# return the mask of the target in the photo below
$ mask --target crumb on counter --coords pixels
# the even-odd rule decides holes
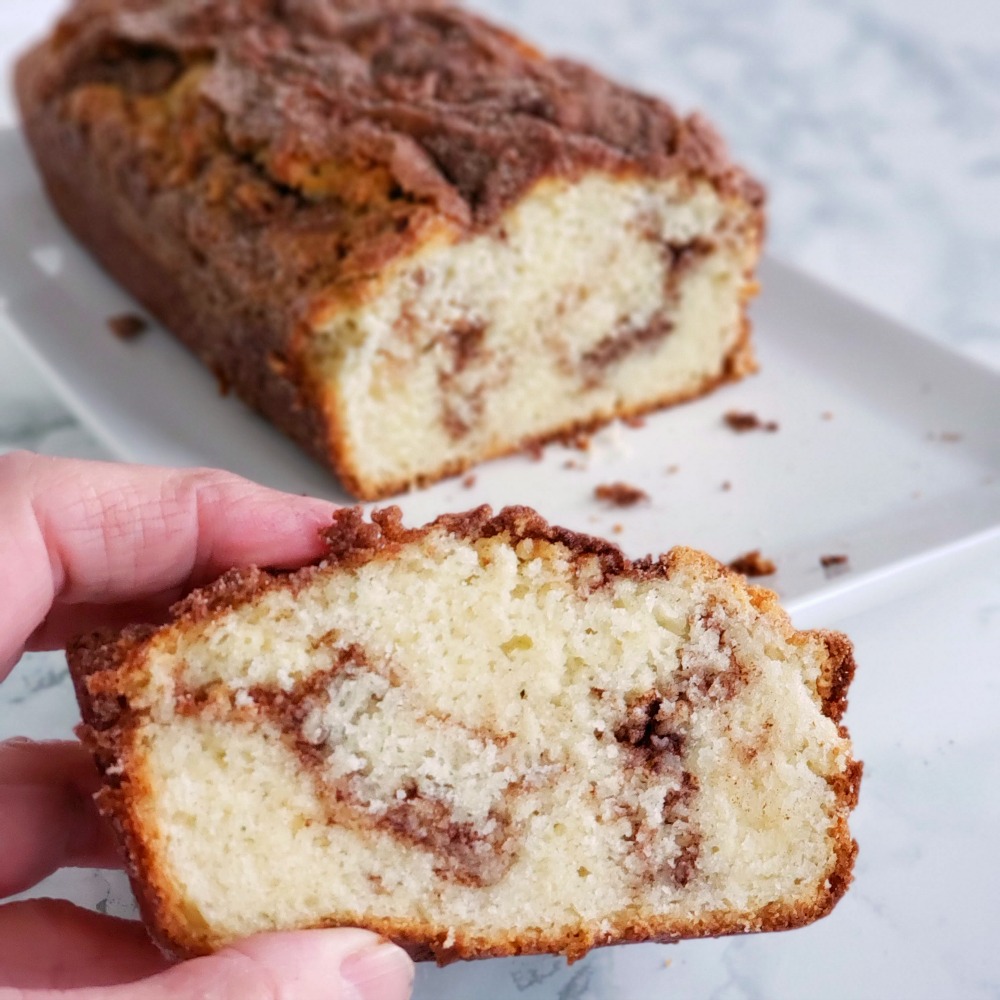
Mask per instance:
[[[601,484],[595,487],[594,496],[598,500],[617,507],[630,507],[650,500],[649,495],[642,489],[623,482],[616,482],[608,484]]]
[[[754,578],[772,575],[778,570],[774,561],[763,556],[760,550],[756,549],[739,556],[728,564],[729,568],[748,577]]]
[[[469,490],[475,486],[477,479],[476,474],[469,474],[464,477],[461,482],[462,487]]]

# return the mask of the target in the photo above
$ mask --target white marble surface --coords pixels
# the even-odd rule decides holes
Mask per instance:
[[[550,49],[586,58],[627,80],[708,112],[771,189],[771,251],[945,343],[1000,368],[1000,11],[995,0],[673,0],[478,0],[475,6],[525,31]],[[867,771],[853,828],[861,846],[855,886],[830,917],[806,930],[781,935],[602,952],[569,970],[543,959],[515,968],[507,993],[484,993],[476,966],[421,971],[419,996],[622,998],[656,995],[720,998],[1000,998],[1000,868],[994,847],[1000,819],[1000,700],[1000,548],[992,545],[872,596],[872,605],[825,624],[846,629],[855,641],[860,666],[848,720]],[[104,454],[9,343],[0,338],[0,450],[23,446],[49,453],[90,457]],[[27,656],[0,690],[0,735],[68,736],[77,716],[61,659],[55,655]],[[0,1],[0,62],[9,67],[11,55],[61,6],[52,0]],[[128,909],[127,893],[118,879],[67,871],[44,888],[111,911]],[[615,973],[621,961],[648,965],[650,991],[623,993]],[[14,121],[7,91],[0,93],[0,127]]]

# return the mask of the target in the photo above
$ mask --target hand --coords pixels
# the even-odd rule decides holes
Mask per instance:
[[[229,474],[207,470],[177,471],[52,459],[16,453],[0,457],[0,682],[26,650],[60,649],[73,634],[102,625],[161,620],[170,604],[192,588],[237,565],[297,566],[322,554],[319,530],[330,521],[332,505],[270,491]],[[163,1000],[194,997],[212,1000],[402,1000],[409,995],[413,965],[401,950],[365,930],[318,930],[256,936],[207,957],[172,965],[150,942],[140,924],[97,914],[58,900],[32,900],[0,905],[0,1000]],[[91,801],[98,782],[93,764],[78,743],[0,742],[0,899],[17,894],[62,866],[111,867],[118,865],[110,832]]]

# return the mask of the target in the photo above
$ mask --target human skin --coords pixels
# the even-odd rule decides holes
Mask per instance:
[[[96,627],[162,619],[174,600],[233,566],[255,564],[291,569],[322,554],[320,531],[331,519],[331,504],[268,490],[230,474],[212,470],[177,470],[54,459],[17,451],[0,458],[0,683],[27,651],[61,649],[70,637]],[[414,967],[404,952],[370,932],[353,928],[259,935],[209,956],[174,965],[153,946],[140,924],[88,911],[61,900],[33,899],[0,904],[0,1000],[154,1000],[195,997],[204,1000],[402,1000],[410,995]],[[0,900],[21,892],[60,867],[119,867],[113,837],[91,801],[99,780],[87,753],[75,742],[36,742],[16,739],[0,743]]]

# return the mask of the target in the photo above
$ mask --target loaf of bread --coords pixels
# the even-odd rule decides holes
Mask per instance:
[[[763,233],[762,190],[729,157],[711,126],[570,61],[546,58],[524,41],[462,9],[433,0],[77,0],[51,36],[22,58],[15,76],[24,127],[52,201],[64,221],[108,270],[242,398],[338,472],[345,487],[360,498],[375,498],[461,471],[476,462],[689,398],[754,369],[746,310]]]
[[[526,507],[448,515],[420,529],[403,528],[397,508],[364,517],[358,508],[337,512],[324,561],[291,574],[237,569],[180,603],[169,624],[83,638],[70,649],[70,664],[84,720],[81,733],[105,777],[98,805],[116,827],[148,926],[164,947],[179,955],[202,954],[250,933],[278,928],[359,925],[381,932],[419,956],[448,960],[544,952],[578,957],[596,945],[784,929],[805,924],[827,913],[848,887],[856,848],[847,829],[861,774],[841,719],[854,667],[850,642],[839,633],[795,631],[772,594],[692,549],[631,562],[607,542],[551,527]]]

